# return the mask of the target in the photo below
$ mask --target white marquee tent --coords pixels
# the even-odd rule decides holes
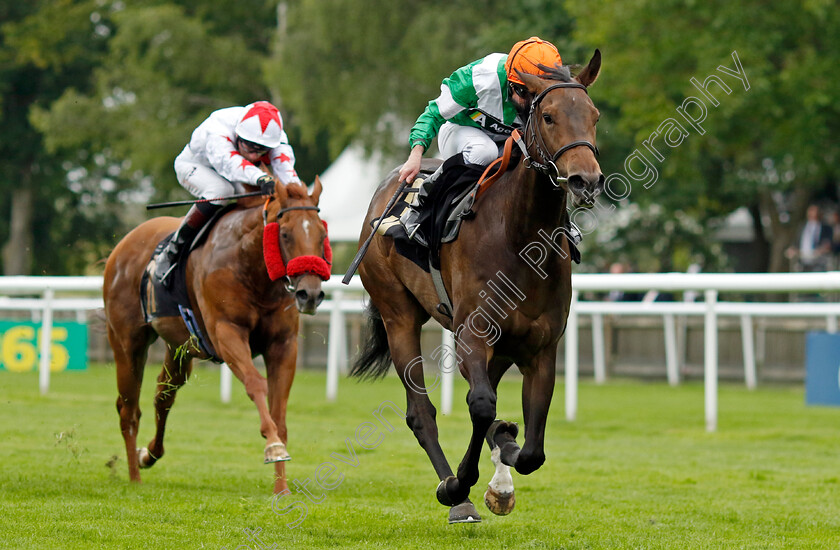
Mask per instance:
[[[396,164],[384,162],[379,152],[367,157],[361,146],[351,145],[344,150],[320,176],[324,188],[319,205],[321,209],[320,217],[328,223],[330,240],[334,242],[345,241],[357,241],[371,199],[377,187],[388,172],[394,168]]]

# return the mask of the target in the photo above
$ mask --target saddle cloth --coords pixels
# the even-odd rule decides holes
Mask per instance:
[[[210,341],[201,330],[187,291],[186,270],[187,258],[190,252],[199,246],[205,239],[213,225],[227,212],[234,208],[235,204],[230,204],[216,213],[204,226],[193,241],[187,251],[178,258],[175,267],[169,276],[169,287],[164,286],[154,275],[156,264],[155,258],[167,245],[175,233],[167,235],[155,248],[144,271],[140,285],[140,299],[145,321],[150,322],[155,319],[164,317],[179,316],[183,319],[191,335],[191,339],[201,351],[210,356],[210,359],[218,363],[224,362],[217,355]]]
[[[461,154],[445,160],[443,170],[429,193],[419,218],[420,230],[430,244],[427,248],[408,238],[404,227],[399,220],[401,214],[407,209],[419,190],[423,180],[419,177],[414,180],[411,187],[406,189],[389,211],[384,214],[385,218],[379,228],[379,233],[393,238],[397,252],[412,261],[428,273],[431,266],[440,269],[440,248],[442,243],[450,242],[456,239],[462,221],[475,215],[471,209],[474,199],[474,191],[484,168],[465,163]],[[371,221],[372,226],[377,224],[378,218]],[[422,176],[428,177],[429,173],[423,173]]]

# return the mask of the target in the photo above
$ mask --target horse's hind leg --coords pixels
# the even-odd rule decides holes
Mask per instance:
[[[139,468],[149,468],[164,455],[164,436],[167,418],[170,410],[175,401],[176,393],[186,382],[191,372],[192,362],[190,357],[186,356],[176,359],[174,351],[171,346],[167,345],[163,368],[157,379],[157,386],[154,401],[156,416],[156,431],[155,435],[146,448],[142,448],[138,452]]]
[[[154,338],[154,333],[146,329],[130,332],[122,338],[109,320],[108,329],[108,336],[114,355],[117,373],[118,397],[116,401],[116,406],[120,419],[120,426],[125,445],[130,480],[134,482],[140,482],[140,478],[137,447],[137,437],[141,413],[139,405],[139,400],[148,347]]]
[[[420,343],[420,329],[423,323],[410,320],[404,312],[402,316],[395,316],[385,322],[391,356],[398,374],[406,389],[407,402],[406,421],[421,446],[427,454],[441,483],[453,477],[451,468],[439,443],[436,421],[436,410],[429,398],[425,384]],[[441,503],[450,507],[449,523],[469,523],[481,521],[481,517],[466,495],[455,502],[440,500],[440,490],[437,497]]]

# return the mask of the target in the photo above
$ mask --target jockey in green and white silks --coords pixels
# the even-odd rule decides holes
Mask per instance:
[[[532,99],[518,73],[544,74],[546,70],[563,64],[555,45],[535,36],[516,43],[508,54],[493,53],[458,69],[442,82],[440,95],[429,103],[412,128],[409,138],[411,153],[399,172],[399,181],[411,183],[419,172],[423,153],[428,149],[434,136],[438,136],[438,148],[445,159],[462,153],[465,163],[486,166],[499,156],[501,147],[514,128],[523,127],[522,113],[526,113]],[[424,181],[414,201],[400,218],[409,237],[425,245],[422,235],[417,234],[419,214],[426,196],[439,175],[440,169]]]
[[[522,123],[515,106],[509,100],[508,80],[505,65],[508,54],[494,53],[458,69],[441,83],[441,95],[430,102],[411,130],[409,140],[411,148],[419,144],[428,149],[433,138],[438,134],[438,146],[445,159],[463,151],[465,161],[474,164],[487,165],[497,158],[499,153],[499,143],[504,141],[515,127],[521,127]]]

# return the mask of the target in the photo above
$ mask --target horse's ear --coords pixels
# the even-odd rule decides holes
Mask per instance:
[[[598,78],[601,66],[601,54],[599,49],[596,49],[592,57],[586,67],[577,75],[576,79],[582,84],[587,87],[594,83]]]
[[[286,204],[288,197],[288,191],[285,184],[278,180],[276,182],[274,193],[279,205]]]
[[[322,184],[318,175],[316,174],[312,192],[311,191],[310,196],[315,206],[317,206],[319,202],[319,199],[323,189]]]
[[[521,72],[517,70],[518,75],[522,80],[529,92],[535,96],[539,94],[544,89],[549,85],[547,81],[533,74]]]

